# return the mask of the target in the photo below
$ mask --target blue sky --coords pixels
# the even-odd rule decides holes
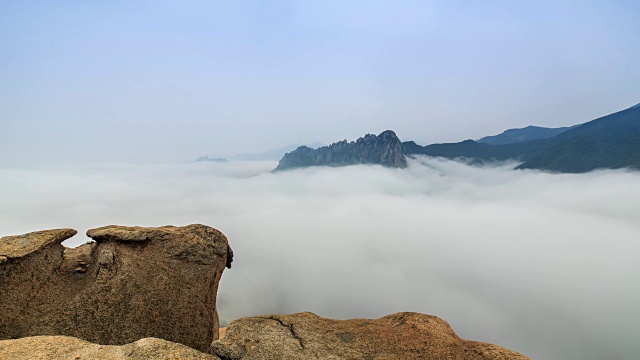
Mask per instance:
[[[587,121],[640,102],[640,45],[640,4],[630,1],[330,1],[121,1],[99,2],[77,1],[19,1],[0,4],[0,165],[63,161],[181,161],[205,154],[215,156],[260,151],[289,144],[319,141],[327,143],[393,128],[401,138],[425,143],[459,141],[498,133],[506,129],[528,125],[561,126]]]

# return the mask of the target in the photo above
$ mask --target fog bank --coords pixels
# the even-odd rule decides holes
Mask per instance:
[[[432,158],[413,159],[406,171],[372,166],[337,168],[313,168],[272,174],[273,162],[192,163],[159,165],[95,164],[32,169],[0,169],[0,237],[44,229],[70,227],[80,231],[71,241],[72,246],[88,240],[83,234],[90,228],[111,224],[153,226],[200,223],[212,226],[226,234],[235,253],[234,266],[223,274],[218,300],[220,318],[227,321],[247,315],[308,311],[331,318],[376,317],[400,311],[415,311],[435,315],[447,320],[460,337],[502,345],[537,359],[574,359],[633,358],[640,353],[640,281],[640,172],[603,171],[579,175],[564,175],[512,170],[513,163],[481,168]]]

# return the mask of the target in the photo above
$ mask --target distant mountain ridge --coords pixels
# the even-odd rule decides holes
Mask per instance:
[[[473,163],[513,160],[522,162],[516,169],[535,169],[566,173],[581,173],[599,169],[640,168],[640,104],[630,108],[578,125],[566,128],[545,128],[532,126],[521,129],[512,129],[490,138],[489,143],[480,141],[468,140],[456,143],[433,144],[425,146],[419,145],[412,141],[401,142],[393,131],[388,130],[377,136],[369,134],[349,144],[346,140],[316,149],[303,146],[283,156],[276,170],[281,170],[311,166],[341,166],[359,164],[378,164],[389,167],[403,168],[407,166],[406,156],[423,155],[461,160]],[[517,140],[533,138],[526,141]]]
[[[406,155],[423,155],[453,159],[463,159],[473,163],[481,163],[491,161],[499,161],[514,160],[525,161],[532,154],[544,148],[544,140],[535,140],[527,142],[499,145],[493,145],[477,142],[473,140],[467,140],[457,143],[453,143],[433,144],[425,146],[421,146],[412,141],[402,142],[403,152]]]
[[[419,154],[454,159],[465,158],[472,162],[501,161],[511,159],[523,162],[516,169],[536,169],[569,173],[580,173],[602,168],[614,169],[627,167],[640,169],[640,105],[590,121],[574,127],[550,138],[500,145],[492,145],[468,140],[456,143],[421,146],[411,142],[403,142],[403,153],[407,155]]]
[[[407,161],[402,151],[402,143],[393,131],[387,130],[378,135],[368,134],[354,141],[348,142],[345,140],[326,146],[315,149],[306,146],[302,146],[291,152],[284,155],[280,161],[275,171],[279,171],[288,169],[312,166],[341,166],[361,164],[377,164],[389,167],[403,168],[407,166]]]
[[[476,141],[479,143],[484,143],[492,145],[502,145],[528,141],[542,139],[550,138],[575,127],[576,126],[569,127],[549,128],[534,126],[528,126],[524,128],[509,129],[500,134],[492,136],[486,136]]]
[[[294,150],[301,146],[307,146],[313,148],[317,148],[323,146],[323,144],[319,142],[314,142],[309,144],[304,145],[300,144],[294,144],[281,147],[269,150],[259,153],[244,153],[236,155],[229,157],[233,160],[246,160],[253,161],[274,160],[278,160],[282,158],[285,154]]]
[[[529,157],[518,169],[541,169],[561,172],[580,173],[602,168],[614,169],[628,167],[640,169],[640,107],[636,106],[628,109],[593,120],[546,140],[544,149]]]

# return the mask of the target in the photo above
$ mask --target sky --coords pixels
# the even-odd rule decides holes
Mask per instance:
[[[473,139],[528,125],[565,126],[587,121],[640,103],[640,46],[636,46],[640,33],[640,4],[635,1],[337,1],[108,1],[24,1],[0,1],[0,166],[98,161],[158,162],[191,160],[200,155],[225,156],[318,141],[326,144],[392,128],[401,139],[411,139],[423,144]]]
[[[79,233],[64,243],[71,247],[87,242],[86,230],[111,224],[147,226],[206,224],[225,233],[234,252],[233,267],[224,271],[218,292],[217,308],[223,324],[240,317],[262,314],[310,311],[326,318],[377,318],[404,310],[434,315],[446,320],[460,337],[497,344],[525,354],[532,359],[567,360],[635,359],[640,352],[640,263],[637,258],[640,251],[640,172],[618,170],[598,171],[585,174],[550,174],[532,170],[514,171],[510,163],[484,167],[430,158],[410,159],[407,170],[364,165],[339,168],[309,168],[272,174],[275,162],[186,163],[140,165],[122,164],[78,164],[34,169],[0,169],[0,236],[21,234],[36,230],[71,227]]]

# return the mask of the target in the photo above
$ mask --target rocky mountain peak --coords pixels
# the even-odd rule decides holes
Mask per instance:
[[[375,164],[382,165],[386,167],[403,168],[407,167],[407,162],[406,158],[402,152],[402,146],[401,142],[394,132],[390,130],[386,130],[378,135],[368,134],[354,141],[348,142],[344,140],[331,144],[331,145],[314,149],[304,146],[299,147],[295,151],[285,154],[280,161],[278,167],[274,170],[278,171],[295,168],[314,166],[343,166],[361,164]]]

